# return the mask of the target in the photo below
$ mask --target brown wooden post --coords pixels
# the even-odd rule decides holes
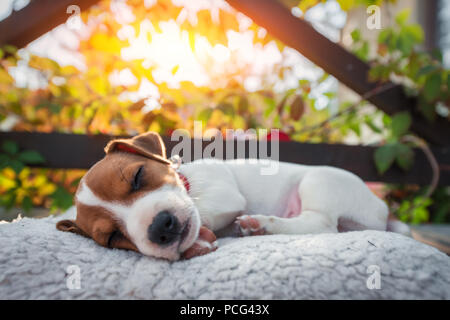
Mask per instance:
[[[67,8],[72,5],[77,5],[82,12],[100,0],[33,0],[25,7],[17,12],[13,12],[10,16],[0,22],[0,45],[10,44],[20,48],[25,46],[43,34],[49,31],[55,27],[67,21],[70,16],[67,12]]]

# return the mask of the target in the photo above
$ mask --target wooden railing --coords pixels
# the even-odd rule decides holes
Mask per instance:
[[[432,170],[426,157],[420,149],[416,149],[414,166],[406,172],[394,166],[381,176],[377,173],[373,159],[373,154],[376,147],[370,146],[355,146],[339,144],[316,144],[292,142],[279,142],[279,161],[309,165],[327,165],[342,168],[354,173],[366,181],[377,181],[391,183],[413,184],[426,185],[430,183],[432,176]],[[47,161],[41,167],[72,169],[76,168],[87,169],[104,156],[104,146],[114,137],[106,135],[83,135],[56,133],[0,132],[0,145],[6,140],[16,141],[21,149],[38,151]],[[431,149],[439,164],[440,174],[439,185],[450,185],[450,147],[435,147]],[[178,141],[171,141],[169,137],[163,137],[169,155]],[[203,149],[211,142],[202,140]],[[248,157],[249,148],[247,144],[245,157]],[[223,158],[229,158],[224,150]],[[270,141],[267,149],[271,150]]]

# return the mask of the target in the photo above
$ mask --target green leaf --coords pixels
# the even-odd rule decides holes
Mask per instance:
[[[349,128],[359,137],[361,136],[360,123],[356,121],[349,123]]]
[[[2,169],[8,166],[10,158],[5,154],[1,154],[0,152],[0,169]]]
[[[418,106],[418,107],[420,111],[428,121],[428,122],[433,123],[436,117],[435,107],[434,104],[427,102],[425,98],[423,97],[419,97]]]
[[[391,125],[392,121],[392,119],[389,115],[385,114],[383,114],[382,119],[382,121],[384,125],[385,126],[387,127]]]
[[[351,36],[354,42],[357,42],[361,40],[361,34],[359,29],[356,29],[351,32]]]
[[[201,111],[198,116],[198,120],[202,121],[203,123],[207,123],[211,116],[212,115],[213,109],[209,108],[206,108]]]
[[[15,173],[19,174],[23,169],[25,166],[22,162],[15,159],[11,159],[8,164],[15,172]]]
[[[378,43],[381,44],[388,44],[388,42],[391,36],[392,32],[392,30],[390,29],[386,29],[381,31],[380,32],[378,38]]]
[[[414,40],[406,34],[405,33],[401,33],[398,38],[397,41],[397,47],[404,55],[409,56],[411,53],[414,46]]]
[[[58,104],[54,103],[51,103],[48,107],[51,113],[55,114],[59,114],[62,109],[62,106]]]
[[[416,76],[419,77],[421,76],[430,74],[430,73],[435,71],[439,68],[437,66],[433,65],[427,65],[419,69],[419,70]]]
[[[369,55],[369,46],[368,42],[364,42],[361,46],[361,47],[355,50],[354,52],[357,57],[364,61],[368,61]]]
[[[409,37],[413,42],[418,43],[422,43],[424,39],[424,32],[422,28],[419,24],[412,24],[414,25],[409,25],[404,27],[403,29],[403,33]]]
[[[392,133],[394,137],[400,137],[404,135],[408,130],[411,124],[411,117],[409,113],[407,112],[400,112],[402,113],[398,113],[392,117],[392,121],[391,125]]]
[[[427,79],[424,86],[424,96],[427,101],[430,102],[436,99],[440,94],[441,86],[442,82],[440,73],[432,73]]]
[[[77,187],[79,184],[82,178],[83,177],[78,177],[80,178],[77,178],[70,183],[70,186],[75,187]]]
[[[276,106],[275,100],[271,98],[265,97],[264,100],[267,106],[264,112],[264,117],[266,118],[275,110]]]
[[[369,77],[370,81],[380,81],[378,80],[384,81],[388,80],[391,73],[391,68],[387,66],[381,65],[374,65],[369,71]]]
[[[13,155],[17,153],[19,149],[18,144],[12,141],[8,141],[10,140],[6,141],[5,141],[2,146],[3,151],[11,155]]]
[[[379,174],[383,174],[391,167],[394,162],[396,157],[397,149],[395,144],[387,144],[375,150],[374,154],[374,158],[376,167]]]
[[[336,92],[324,92],[323,95],[329,99],[330,99],[330,100],[335,98],[336,96]]]
[[[427,209],[422,207],[418,208],[417,208],[413,211],[413,215],[412,224],[418,224],[423,223],[428,221],[429,217],[429,213]]]
[[[406,145],[402,144],[398,144],[397,147],[397,151],[396,162],[399,167],[404,170],[407,171],[411,169],[414,162],[414,152],[412,148]]]
[[[299,87],[304,88],[309,88],[311,83],[310,82],[309,80],[304,79],[300,79],[298,82]]]
[[[28,151],[24,151],[19,154],[18,159],[19,160],[27,164],[38,164],[43,163],[46,161],[45,160],[38,152],[30,150],[26,150]]]
[[[58,186],[55,192],[50,195],[51,199],[53,200],[51,206],[53,211],[54,210],[61,209],[61,210],[65,210],[71,207],[73,203],[73,198],[71,194],[61,186]]]
[[[32,207],[32,201],[30,197],[29,196],[25,196],[22,201],[22,205],[21,203],[22,208],[25,212],[29,212]]]
[[[430,198],[425,198],[421,196],[417,197],[413,200],[413,205],[415,206],[426,207],[430,206],[433,202],[434,201]]]
[[[14,192],[10,192],[6,194],[1,196],[0,201],[0,206],[4,207],[8,210],[12,208],[15,204],[16,199],[16,195]]]
[[[375,124],[370,117],[371,116],[366,116],[364,119],[365,124],[373,131],[376,133],[382,133],[382,130],[377,126]]]
[[[395,19],[398,25],[403,26],[407,22],[409,18],[411,13],[411,9],[409,8],[407,8],[403,10],[395,17]]]

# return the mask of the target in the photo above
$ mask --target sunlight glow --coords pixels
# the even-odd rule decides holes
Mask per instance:
[[[143,68],[154,68],[152,74],[156,83],[168,82],[169,87],[177,88],[180,81],[191,81],[198,86],[207,84],[207,79],[202,69],[190,47],[188,33],[180,30],[175,21],[162,22],[158,25],[162,29],[162,33],[157,32],[152,24],[148,19],[141,22],[139,34],[137,37],[128,30],[121,30],[121,35],[129,41],[130,46],[122,49],[121,54],[124,60],[144,59]],[[178,66],[177,72],[172,75],[172,70]],[[150,36],[151,42],[148,41]]]
[[[121,99],[128,99],[132,101],[149,98],[156,99],[161,98],[157,86],[165,82],[169,88],[178,89],[181,83],[187,81],[191,82],[196,86],[205,86],[214,89],[225,87],[231,78],[243,84],[246,90],[253,92],[268,86],[278,93],[298,86],[298,79],[314,81],[323,75],[322,71],[296,51],[287,46],[281,53],[274,41],[264,44],[254,43],[254,38],[263,38],[268,32],[263,28],[252,29],[252,20],[241,13],[236,13],[239,32],[231,30],[226,31],[227,44],[211,44],[206,37],[198,34],[190,35],[179,27],[186,22],[196,24],[198,10],[209,10],[213,22],[219,22],[219,10],[229,11],[233,10],[224,0],[172,0],[173,4],[182,8],[177,16],[167,21],[162,21],[155,25],[148,19],[141,20],[136,31],[134,26],[136,18],[124,0],[111,1],[111,10],[115,19],[123,26],[117,33],[118,39],[129,42],[129,46],[121,48],[121,58],[126,61],[141,60],[143,69],[151,70],[152,79],[138,79],[130,69],[112,70],[108,77],[113,86],[131,86],[138,85],[139,90],[132,92],[128,91],[121,94]],[[33,42],[24,51],[50,58],[63,65],[72,65],[81,70],[86,71],[83,56],[78,52],[79,40],[88,38],[99,22],[92,19],[79,30],[75,32],[63,24]],[[313,23],[320,32],[335,40],[346,17],[333,0],[319,5],[305,14],[305,18]],[[19,67],[11,71],[19,86],[36,88],[44,86],[33,74],[33,70]],[[321,93],[337,87],[337,81],[330,77],[321,89],[311,93],[320,97]],[[272,71],[275,65],[289,69],[281,79]],[[319,99],[316,107],[321,108],[326,106],[326,99]],[[145,0],[144,5],[149,8],[156,4],[155,0]],[[148,99],[147,110],[158,107],[153,101]]]
[[[221,79],[229,78],[225,75],[235,75],[254,78],[262,75],[270,69],[272,65],[282,61],[282,56],[275,44],[271,42],[265,46],[253,44],[254,33],[250,30],[239,33],[232,31],[227,31],[228,46],[218,44],[212,45],[204,36],[194,35],[193,46],[190,42],[188,33],[180,29],[175,19],[158,23],[161,32],[157,32],[155,26],[148,20],[143,20],[140,25],[139,34],[136,36],[133,28],[125,25],[117,34],[122,40],[128,40],[130,46],[122,49],[121,53],[123,60],[135,60],[140,59],[144,61],[142,65],[145,68],[153,68],[152,73],[155,82],[159,84],[165,82],[172,88],[178,88],[181,81],[191,81],[197,86],[207,86],[218,87],[226,85]],[[254,91],[259,88],[250,85]],[[172,72],[176,67],[176,73]]]

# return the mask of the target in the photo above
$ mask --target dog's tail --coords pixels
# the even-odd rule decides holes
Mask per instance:
[[[387,224],[387,231],[403,234],[403,235],[411,237],[411,231],[410,227],[406,224],[397,219],[392,213],[389,213]]]

